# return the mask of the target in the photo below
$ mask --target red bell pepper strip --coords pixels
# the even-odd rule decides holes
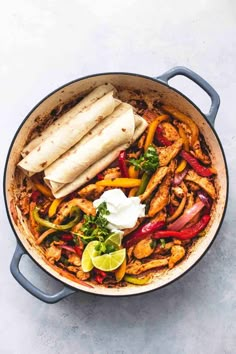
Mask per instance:
[[[131,247],[139,241],[145,238],[149,235],[153,233],[158,230],[160,230],[165,226],[165,222],[163,221],[159,221],[155,222],[150,222],[140,227],[136,230],[127,236],[124,241],[124,246],[127,248]]]
[[[162,128],[158,126],[156,130],[156,131],[155,135],[158,142],[163,146],[168,146],[172,145],[172,142],[167,139],[163,134],[163,130]]]
[[[118,161],[121,173],[121,176],[127,178],[129,177],[128,169],[126,161],[127,157],[126,155],[126,151],[124,150],[120,152],[118,159]]]
[[[83,251],[80,247],[76,245],[75,247],[74,245],[74,249],[77,254],[81,259],[83,252]]]
[[[104,178],[103,174],[102,173],[98,173],[100,174],[97,174],[97,179],[99,180],[103,180]]]
[[[37,190],[36,190],[32,192],[31,196],[31,200],[36,203],[38,203],[39,200],[42,196],[41,192]]]
[[[187,161],[192,168],[194,169],[197,174],[203,177],[208,177],[212,176],[213,172],[212,170],[200,164],[196,158],[189,153],[183,150],[182,150],[180,154],[183,159]]]
[[[210,220],[210,215],[205,214],[195,225],[194,225],[190,227],[183,229],[180,231],[163,230],[161,231],[156,232],[152,237],[154,239],[166,238],[173,237],[183,240],[190,239],[196,236],[203,230],[204,230]]]
[[[65,241],[65,242],[73,240],[73,236],[71,235],[72,234],[67,233],[63,234],[60,236],[61,240]]]
[[[102,284],[104,279],[107,277],[107,273],[98,269],[94,268],[95,278],[96,282],[100,284]]]

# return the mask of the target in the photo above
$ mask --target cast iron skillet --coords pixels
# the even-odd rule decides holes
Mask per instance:
[[[62,290],[51,295],[44,292],[31,283],[20,271],[19,266],[22,255],[27,254],[40,266],[45,270],[43,266],[37,262],[22,243],[17,232],[10,213],[8,203],[8,175],[7,171],[15,141],[24,124],[35,110],[45,101],[59,91],[63,92],[63,89],[72,84],[84,80],[94,78],[98,78],[104,75],[108,75],[115,76],[120,75],[125,77],[125,75],[136,78],[145,79],[156,82],[162,85],[165,90],[168,89],[184,98],[205,119],[207,124],[207,129],[209,129],[216,139],[219,150],[222,154],[226,184],[224,205],[222,207],[222,212],[215,228],[214,234],[210,241],[204,249],[204,250],[191,265],[172,280],[154,288],[145,290],[140,292],[147,292],[158,289],[171,283],[179,278],[193,267],[202,257],[208,250],[215,238],[222,224],[227,205],[228,193],[228,174],[226,161],[223,149],[219,139],[214,129],[214,123],[220,102],[219,94],[202,78],[192,71],[184,67],[176,67],[159,76],[154,78],[141,75],[128,73],[109,73],[93,75],[81,78],[68,83],[51,93],[38,103],[26,117],[17,131],[10,147],[9,150],[5,166],[3,187],[4,189],[4,197],[8,218],[17,240],[17,246],[11,262],[10,269],[12,274],[22,287],[39,299],[47,303],[55,303],[79,290],[60,279],[64,286]],[[203,114],[195,104],[180,92],[169,86],[168,81],[178,75],[185,76],[194,82],[204,90],[209,96],[211,100],[211,106],[208,114]],[[138,292],[132,293],[128,294],[116,294],[115,296],[122,296],[139,294]],[[100,295],[111,295],[104,292]],[[87,289],[78,289],[83,291],[87,291]],[[50,272],[46,269],[49,274]]]

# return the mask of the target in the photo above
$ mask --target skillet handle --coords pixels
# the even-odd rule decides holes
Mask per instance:
[[[212,86],[200,76],[191,70],[185,67],[181,66],[178,66],[173,68],[161,75],[157,77],[156,78],[156,79],[165,83],[168,84],[168,81],[172,78],[179,75],[185,76],[194,82],[199,86],[210,96],[211,100],[211,106],[209,111],[205,116],[212,126],[214,126],[215,119],[219,108],[220,102],[220,98],[218,94]]]
[[[35,286],[27,279],[25,277],[21,272],[19,268],[20,261],[22,256],[26,253],[22,246],[18,243],[17,244],[16,249],[11,262],[10,267],[11,272],[13,276],[21,286],[31,294],[40,300],[45,301],[43,302],[51,304],[55,303],[72,294],[76,291],[69,287],[65,286],[64,287],[63,289],[56,293],[51,295],[44,292]]]

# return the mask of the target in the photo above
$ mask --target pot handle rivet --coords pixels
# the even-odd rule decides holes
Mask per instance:
[[[17,244],[16,249],[11,262],[10,269],[13,276],[22,287],[26,290],[32,295],[41,300],[47,303],[51,304],[55,303],[72,294],[75,293],[75,290],[67,286],[64,286],[63,289],[58,292],[54,294],[47,294],[38,288],[29,281],[21,272],[19,268],[19,263],[20,265],[21,258],[26,252],[22,246],[18,243]]]
[[[205,116],[212,126],[214,126],[215,119],[219,108],[220,102],[220,98],[218,94],[212,86],[200,76],[198,74],[187,68],[182,66],[178,66],[173,68],[161,75],[154,78],[165,83],[166,84],[168,84],[168,81],[172,78],[179,75],[185,76],[194,82],[199,86],[208,94],[211,99],[211,106],[209,111]]]

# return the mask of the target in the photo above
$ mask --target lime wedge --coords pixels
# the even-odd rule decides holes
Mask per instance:
[[[95,247],[99,244],[100,244],[100,242],[95,240],[90,242],[89,243],[86,247],[82,255],[81,265],[84,272],[88,272],[91,271],[94,266],[93,265],[92,260],[91,258],[99,255],[99,251],[96,251]]]
[[[114,233],[112,234],[106,239],[104,243],[106,244],[104,245],[112,245],[116,247],[119,246],[117,247],[121,246],[122,236],[120,233]]]
[[[100,270],[110,272],[108,271],[112,271],[118,268],[123,262],[126,256],[126,249],[124,248],[117,251],[109,253],[110,254],[104,254],[100,256],[96,256],[92,257],[92,262],[95,267]]]

